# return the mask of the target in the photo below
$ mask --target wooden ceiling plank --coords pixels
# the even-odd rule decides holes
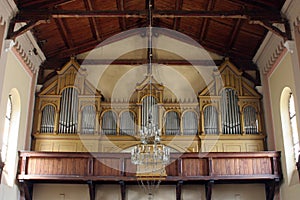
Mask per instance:
[[[75,0],[45,0],[35,1],[31,0],[25,3],[20,4],[20,3],[17,5],[21,5],[22,8],[30,7],[31,8],[47,8],[56,6],[62,4],[68,3],[73,1]]]
[[[124,0],[116,0],[117,8],[118,10],[122,11],[126,10],[124,8]],[[124,17],[120,17],[119,19],[119,23],[121,28],[121,30],[126,30],[126,21]]]
[[[242,6],[251,6],[264,9],[264,10],[268,10],[272,9],[275,10],[279,10],[274,6],[267,5],[260,1],[252,0],[248,1],[250,0],[228,0],[234,3],[240,4]]]
[[[199,36],[200,44],[204,39],[204,38],[207,28],[208,24],[208,20],[206,17],[203,22],[201,31],[200,34],[200,38]],[[207,0],[208,2],[206,10],[209,11],[212,9],[215,3],[214,0]]]
[[[237,35],[240,29],[241,23],[242,25],[242,21],[241,19],[237,19],[236,24],[235,22],[234,28],[231,34],[231,36],[226,48],[227,50],[231,49],[233,44],[234,44],[234,42],[237,37]]]
[[[176,0],[175,2],[176,6],[175,4],[175,10],[182,10],[183,4],[183,0]],[[173,28],[174,30],[178,30],[179,28],[180,22],[180,18],[174,18],[173,23]]]
[[[61,36],[64,42],[68,48],[70,48],[74,47],[73,41],[72,40],[70,36],[69,37],[69,33],[63,21],[64,20],[60,18],[56,18],[58,19],[55,19],[55,22],[59,30]]]
[[[96,20],[93,16],[92,18],[89,18],[90,28],[91,26],[91,31],[93,35],[93,36],[96,40],[100,40],[101,37],[98,30],[99,30],[97,25]],[[90,0],[84,0],[84,3],[87,10],[91,11],[95,10],[93,8],[93,6]]]

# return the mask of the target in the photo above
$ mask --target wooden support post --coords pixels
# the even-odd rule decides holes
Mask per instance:
[[[126,198],[126,186],[124,181],[120,181],[119,183],[121,188],[121,200],[125,200]]]
[[[25,181],[23,180],[19,180],[20,186],[21,196],[25,197],[25,200],[32,200],[33,186],[34,185],[30,182]]]
[[[269,182],[266,182],[265,185],[266,200],[271,200],[278,199],[274,197],[277,197],[279,194],[279,179],[276,179]]]
[[[183,181],[178,181],[176,187],[176,200],[181,200],[182,194],[182,187]]]
[[[212,192],[212,186],[214,182],[215,181],[211,180],[205,184],[206,199],[207,200],[211,200]]]
[[[94,185],[93,181],[88,181],[87,184],[88,182],[89,190],[90,200],[95,200],[95,183]]]

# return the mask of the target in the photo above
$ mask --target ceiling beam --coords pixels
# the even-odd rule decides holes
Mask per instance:
[[[237,35],[240,29],[241,23],[242,25],[242,21],[241,19],[237,19],[237,20],[231,33],[231,36],[229,41],[226,47],[227,51],[229,51],[232,47],[236,38],[237,38]]]
[[[144,59],[120,59],[116,60],[104,59],[77,59],[78,62],[82,65],[144,65],[148,63],[146,58]],[[159,59],[155,59],[155,57],[152,61],[153,64],[172,65],[191,65],[210,66],[219,65],[224,61],[222,60],[211,60],[207,59],[191,60],[177,60]]]
[[[31,20],[39,20],[53,18],[77,18],[96,17],[109,18],[114,17],[137,18],[147,18],[147,10],[92,10],[88,11],[78,10],[21,10],[18,14],[15,19],[18,22],[26,21]],[[181,17],[204,18],[235,18],[239,19],[260,20],[266,20],[270,22],[284,22],[280,12],[267,11],[261,12],[254,10],[237,10],[225,11],[213,10],[209,11],[197,10],[154,10],[152,16],[155,18],[177,18]]]
[[[274,10],[279,9],[274,6],[273,7],[270,5],[268,5],[260,1],[252,0],[248,1],[250,0],[228,0],[234,3],[240,4],[240,5],[244,7],[245,6],[251,6],[264,9],[265,10],[270,10],[270,9]]]

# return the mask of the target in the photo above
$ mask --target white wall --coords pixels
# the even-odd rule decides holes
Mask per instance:
[[[24,149],[28,123],[28,116],[30,101],[30,95],[32,78],[28,72],[24,68],[12,51],[7,52],[7,59],[2,91],[1,96],[2,99],[0,107],[0,111],[5,111],[9,94],[13,89],[19,93],[20,99],[20,114],[19,129],[18,133],[13,133],[14,140],[16,144],[15,154],[9,157],[10,161],[15,165],[8,170],[13,170],[13,174],[16,174],[18,154],[17,155],[17,150]],[[5,167],[4,170],[0,187],[0,200],[13,200],[18,199],[19,192],[17,186],[14,184],[13,186],[9,186],[7,178],[7,170]],[[4,123],[5,112],[0,112],[0,126],[3,127]],[[1,144],[2,146],[2,136],[3,132],[2,127],[0,132]]]

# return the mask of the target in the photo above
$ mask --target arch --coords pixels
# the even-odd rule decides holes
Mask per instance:
[[[244,121],[243,119],[244,127],[244,133],[247,134],[258,134],[258,126],[257,111],[255,107],[251,105],[245,105],[243,109],[243,115]]]
[[[115,112],[111,110],[107,110],[109,111],[105,111],[102,116],[102,124],[101,122],[102,133],[106,135],[116,135],[117,133],[117,116]]]
[[[61,95],[60,105],[59,124],[59,133],[75,133],[77,132],[78,120],[78,101],[79,103],[78,96],[78,90],[74,87],[67,87],[62,90]]]
[[[180,135],[180,119],[179,114],[175,111],[168,111],[165,116],[165,134],[168,135]]]
[[[81,133],[84,134],[94,134],[95,130],[96,118],[96,110],[95,105],[86,105],[82,108],[81,123]]]
[[[204,123],[204,133],[207,134],[218,134],[219,132],[219,127],[218,112],[216,107],[212,105],[209,105],[205,106],[203,111]]]
[[[54,132],[55,122],[55,106],[52,104],[48,104],[44,106],[42,110],[41,124],[41,128],[40,132],[43,133],[52,133]]]
[[[289,184],[291,182],[293,175],[293,174],[296,170],[296,163],[298,151],[297,153],[295,150],[299,150],[299,138],[297,125],[296,123],[296,118],[293,120],[295,120],[293,123],[291,120],[290,112],[291,106],[295,106],[295,103],[291,102],[290,99],[291,98],[293,93],[292,92],[291,88],[287,87],[285,87],[282,91],[280,99],[280,111],[282,130],[282,135],[284,146],[285,157],[286,161],[286,165],[288,180]],[[297,113],[295,111],[295,114],[295,118]],[[295,149],[295,142],[297,146]]]
[[[153,120],[152,121],[154,125],[158,125],[159,112],[157,102],[158,104],[158,101],[156,97],[149,95],[151,96],[147,96],[143,97],[142,102],[142,124],[141,122],[142,127],[146,127],[149,122],[149,120]]]
[[[197,115],[194,111],[190,110],[186,111],[185,111],[182,116],[182,127],[183,135],[194,135],[198,134],[198,119]]]
[[[135,115],[132,111],[123,111],[120,115],[120,134],[123,135],[135,135],[136,120]]]
[[[225,134],[241,134],[240,111],[238,103],[238,97],[237,92],[235,89],[231,88],[228,87],[223,89],[220,94],[221,98],[221,109],[222,129],[222,133]]]

